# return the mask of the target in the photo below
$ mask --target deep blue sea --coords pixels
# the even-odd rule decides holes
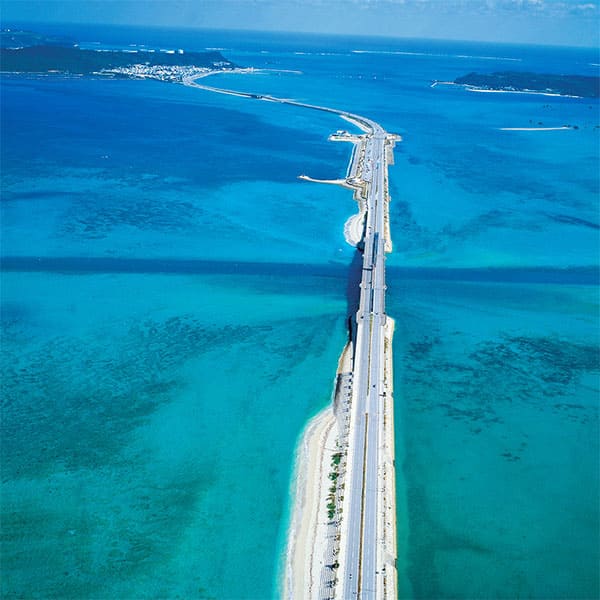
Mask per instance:
[[[287,529],[295,445],[307,420],[330,401],[337,360],[343,346],[354,250],[344,242],[343,224],[356,208],[348,190],[297,180],[299,174],[332,179],[345,175],[351,147],[326,141],[330,133],[349,126],[333,115],[217,94],[163,82],[3,75],[1,81],[2,563],[3,598],[172,598],[265,599],[275,597]],[[269,70],[247,75],[217,74],[210,83],[308,101],[365,114],[402,136],[390,174],[393,253],[388,258],[388,313],[397,320],[394,341],[400,578],[402,598],[435,599],[521,598],[565,600],[599,598],[599,212],[600,116],[598,100],[471,92],[430,83],[470,73],[507,70],[598,75],[598,50],[427,41],[150,29],[28,25],[29,29],[70,34],[86,47],[217,48],[236,64]],[[557,127],[578,126],[561,131],[505,131],[500,128]]]

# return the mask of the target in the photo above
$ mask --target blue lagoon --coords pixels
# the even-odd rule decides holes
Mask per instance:
[[[329,134],[346,126],[334,115],[215,94],[178,85],[149,81],[2,75],[2,99],[2,595],[7,598],[276,598],[290,515],[290,491],[296,443],[307,421],[329,403],[338,357],[345,342],[354,249],[344,241],[344,222],[356,210],[351,191],[297,180],[301,172],[322,179],[344,178],[351,148],[326,141]],[[457,87],[430,85],[484,69],[598,75],[594,51],[442,42],[82,27],[68,32],[85,44],[165,46],[199,51],[217,46],[235,64],[266,70],[250,75],[216,74],[225,87],[295,99],[364,114],[404,137],[390,171],[390,214],[394,251],[388,258],[388,311],[394,318],[399,571],[402,598],[592,598],[598,596],[598,220],[599,100],[470,92]],[[504,130],[565,126],[551,131]]]

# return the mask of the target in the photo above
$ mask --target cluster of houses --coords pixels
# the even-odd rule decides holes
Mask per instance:
[[[221,69],[230,63],[214,63],[213,67],[180,66],[176,65],[159,65],[137,64],[119,67],[103,69],[95,73],[99,75],[117,75],[134,78],[149,79],[155,79],[163,81],[179,82],[186,78],[193,77],[217,69]]]

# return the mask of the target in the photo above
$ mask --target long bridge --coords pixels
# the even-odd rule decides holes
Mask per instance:
[[[290,596],[306,598],[356,600],[380,600],[397,597],[394,458],[393,437],[393,384],[391,376],[391,336],[393,321],[387,317],[385,303],[385,254],[391,250],[389,227],[388,162],[398,136],[388,133],[375,121],[346,111],[265,95],[231,90],[202,85],[194,81],[198,77],[185,79],[184,84],[210,91],[337,114],[362,130],[362,135],[346,137],[357,145],[344,184],[355,189],[355,196],[361,205],[362,233],[357,245],[362,250],[363,258],[359,306],[353,322],[353,347],[350,378],[351,388],[347,434],[339,439],[347,439],[344,456],[343,494],[338,493],[337,500],[340,517],[334,523],[338,543],[334,549],[335,564],[323,564],[308,588]]]
[[[392,383],[386,379],[385,360],[391,360],[391,347],[386,358],[385,257],[388,210],[387,181],[387,147],[396,140],[375,123],[366,139],[363,178],[366,183],[366,218],[363,239],[363,260],[359,308],[356,317],[356,339],[353,363],[353,392],[351,406],[351,436],[348,443],[347,478],[341,534],[340,568],[337,597],[347,599],[355,598],[364,599],[394,597],[396,587],[395,546],[388,548],[386,542],[385,498],[385,471],[386,455],[390,454],[384,431],[388,395],[391,401]]]

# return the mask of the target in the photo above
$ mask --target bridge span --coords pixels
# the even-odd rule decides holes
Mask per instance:
[[[212,92],[289,105],[336,114],[357,126],[364,133],[347,137],[356,145],[346,179],[335,182],[354,189],[362,220],[362,235],[358,245],[363,254],[359,305],[353,324],[351,372],[343,374],[347,397],[345,423],[337,440],[342,456],[335,499],[336,513],[325,525],[335,530],[333,547],[328,543],[327,557],[316,557],[311,566],[312,579],[305,589],[288,592],[290,598],[357,600],[374,600],[395,599],[397,594],[393,406],[393,383],[391,374],[393,321],[386,314],[385,253],[391,251],[389,220],[388,162],[393,155],[393,146],[401,137],[389,133],[371,119],[342,110],[266,95],[237,91],[198,84],[194,77],[183,80],[184,84]],[[312,572],[314,563],[321,567]]]

